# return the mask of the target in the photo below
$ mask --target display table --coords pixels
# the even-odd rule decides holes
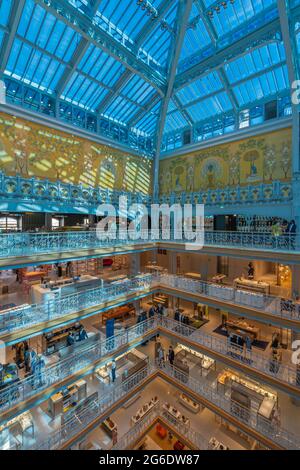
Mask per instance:
[[[241,278],[236,278],[234,281],[234,287],[237,289],[247,290],[253,292],[268,294],[270,293],[270,284],[260,281],[251,280],[243,278],[239,277]]]
[[[47,272],[45,271],[34,271],[30,272],[26,272],[23,276],[24,280],[28,281],[29,283],[37,281],[47,276]]]
[[[125,318],[125,317],[135,315],[135,310],[134,306],[130,306],[126,305],[124,306],[118,307],[110,311],[102,313],[102,324],[105,324],[107,320],[112,319],[122,319],[123,322]]]
[[[179,402],[184,406],[190,411],[194,413],[198,413],[200,410],[200,404],[195,402],[186,395],[183,393],[181,393],[179,398]]]
[[[232,330],[238,333],[239,332],[246,333],[244,334],[249,335],[253,343],[253,340],[257,340],[259,338],[260,334],[260,329],[257,327],[250,325],[245,321],[241,320],[227,320],[226,323],[226,327],[228,331]]]
[[[135,415],[131,417],[131,424],[134,425],[136,424],[144,418],[159,402],[157,395],[156,397],[152,398],[149,402],[144,405],[137,411]]]
[[[107,277],[107,282],[111,283],[112,284],[113,284],[124,281],[124,280],[128,280],[128,279],[127,275],[118,275],[116,276],[112,276],[108,278]]]

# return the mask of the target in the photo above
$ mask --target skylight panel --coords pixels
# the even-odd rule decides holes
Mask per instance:
[[[223,86],[219,76],[216,71],[209,74],[195,81],[186,87],[183,88],[176,93],[177,96],[180,100],[183,105],[185,105],[195,100],[200,98],[204,98],[205,96],[217,91],[222,90]]]
[[[11,6],[12,4],[12,0],[2,0],[0,3],[0,25],[5,26],[7,26],[9,19]]]

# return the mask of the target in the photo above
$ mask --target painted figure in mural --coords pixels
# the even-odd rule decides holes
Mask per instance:
[[[217,159],[209,158],[211,159],[207,159],[204,163],[201,171],[201,175],[203,180],[203,188],[208,189],[213,189],[219,186],[221,182],[222,170],[222,168],[220,163]]]
[[[281,152],[281,159],[280,157],[281,169],[283,170],[285,179],[288,178],[290,172],[291,164],[291,148],[288,142],[284,142],[282,145]]]
[[[189,192],[193,192],[194,188],[194,168],[191,166],[190,166],[187,171],[187,191]]]
[[[258,151],[254,150],[252,150],[247,152],[244,156],[244,160],[245,162],[249,162],[250,166],[250,172],[247,177],[247,181],[250,182],[258,181],[260,179],[260,175],[258,173],[258,169],[255,162],[259,159],[259,155]]]
[[[275,145],[271,145],[273,146],[266,146],[264,162],[264,180],[273,180],[273,176],[276,166],[276,152]]]
[[[240,155],[241,154],[237,153],[230,159],[229,166],[229,185],[236,185],[240,184]]]

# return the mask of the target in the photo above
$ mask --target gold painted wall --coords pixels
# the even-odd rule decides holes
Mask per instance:
[[[182,191],[193,192],[239,185],[243,186],[271,182],[275,180],[288,181],[291,176],[291,143],[292,135],[291,128],[282,130],[226,144],[215,146],[177,157],[171,157],[160,162],[160,194],[166,194],[173,191],[178,192]]]
[[[35,176],[39,178],[46,178],[53,181],[59,180],[66,183],[81,184],[88,186],[114,189],[134,192],[151,193],[152,161],[145,158],[128,154],[116,149],[44,126],[5,114],[0,112],[0,170],[9,176],[18,174],[25,177]]]

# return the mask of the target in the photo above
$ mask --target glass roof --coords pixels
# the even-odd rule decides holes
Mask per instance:
[[[64,114],[76,116],[76,125],[86,126],[94,131],[101,129],[120,140],[126,137],[129,143],[128,132],[151,139],[151,153],[161,138],[160,133],[164,136],[189,129],[193,131],[213,119],[220,122],[251,109],[255,109],[276,98],[288,101],[290,85],[280,19],[276,0],[52,0],[0,0],[0,72],[6,81],[7,95],[19,97],[12,102],[44,112],[45,107],[40,105],[46,102],[54,117],[65,119]],[[298,66],[300,53],[300,0],[290,0],[287,12],[291,25]],[[171,97],[166,106],[162,106],[166,97],[169,83],[172,84]],[[188,20],[183,24],[184,11]]]

